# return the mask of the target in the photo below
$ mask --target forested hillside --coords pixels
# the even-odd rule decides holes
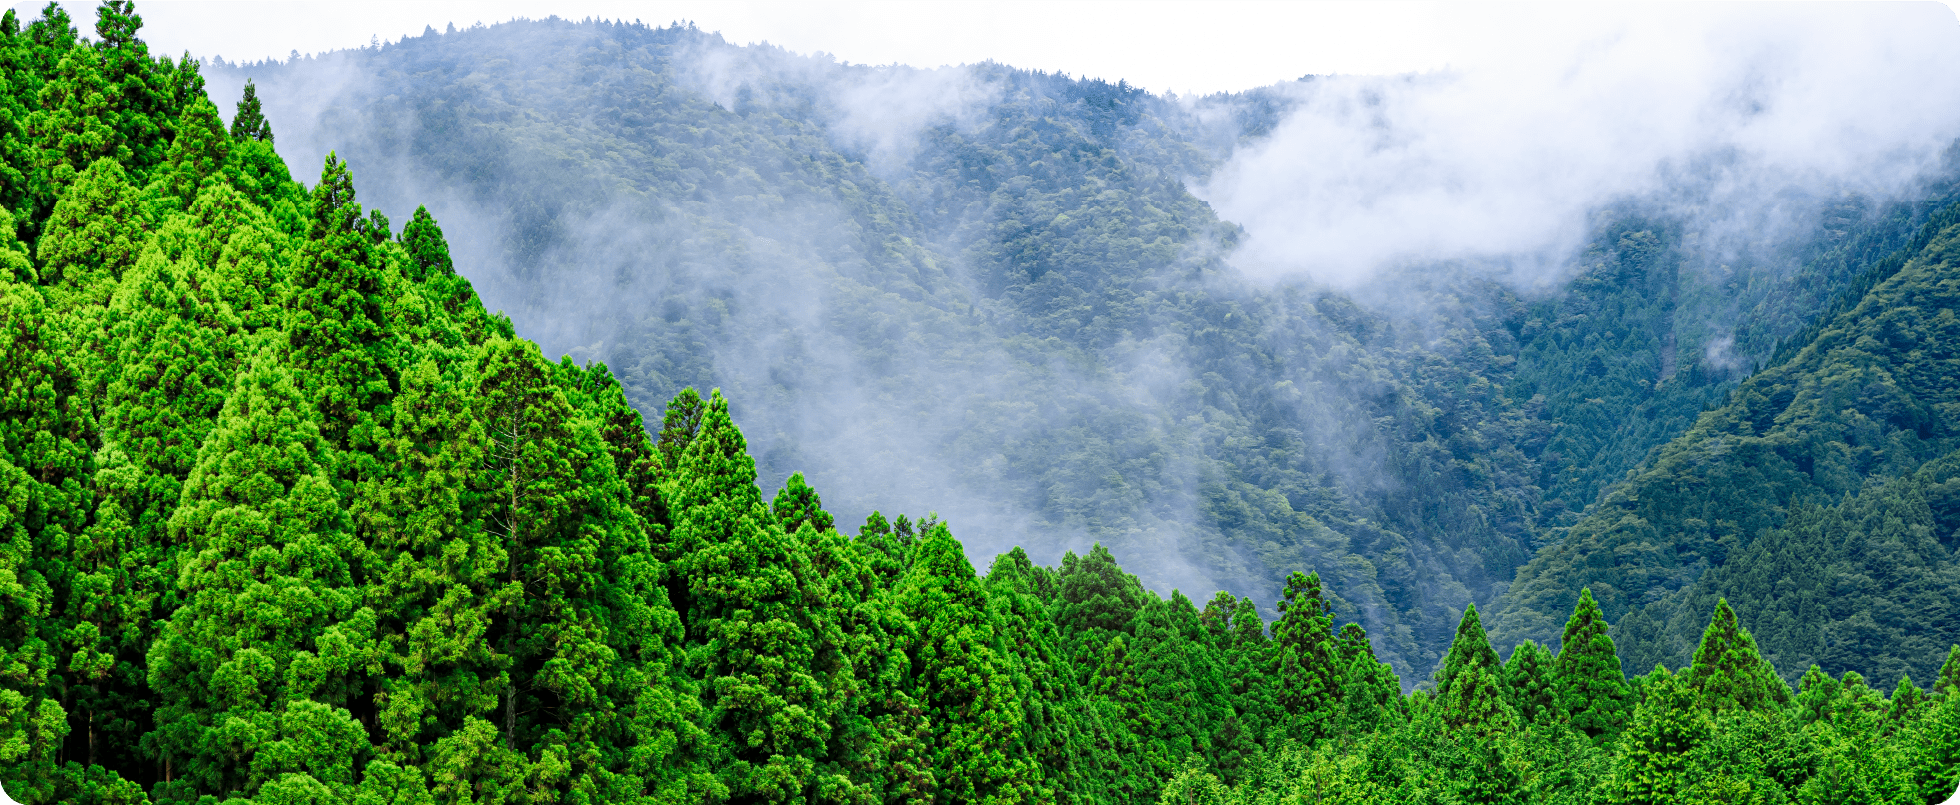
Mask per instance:
[[[1528,641],[1500,660],[1473,605],[1451,620],[1439,669],[1413,694],[1312,564],[1293,566],[1263,619],[1253,598],[1152,593],[1101,544],[1044,566],[1014,547],[977,570],[949,521],[876,513],[844,528],[800,473],[765,493],[735,412],[748,403],[684,387],[645,421],[607,364],[552,359],[481,302],[426,207],[395,223],[357,200],[354,164],[329,154],[313,184],[291,181],[258,88],[240,94],[228,126],[205,95],[198,61],[151,57],[130,2],[110,0],[85,38],[55,3],[25,26],[11,10],[0,18],[5,173],[0,181],[0,645],[0,786],[25,804],[456,805],[463,803],[1172,803],[1214,805],[1295,802],[1939,802],[1960,783],[1960,648],[1917,643],[1889,656],[1928,673],[1929,688],[1810,667],[1794,690],[1778,676],[1742,620],[1818,617],[1809,600],[1742,573],[1707,589],[1758,607],[1690,599],[1670,617],[1705,623],[1691,663],[1627,679],[1605,614],[1589,590],[1577,594],[1553,652]],[[1871,295],[1813,333],[1815,340],[1735,393],[1748,401],[1770,377],[1864,375],[1801,386],[1786,406],[1824,426],[1866,428],[1834,476],[1847,491],[1881,465],[1898,471],[1838,502],[1797,509],[1767,561],[1867,563],[1938,550],[1950,477],[1935,394],[1915,409],[1899,393],[1938,386],[1937,328],[1951,325],[1952,223],[1944,212],[1870,279]],[[1879,400],[1871,410],[1806,403],[1818,387]],[[1349,327],[1388,326],[1350,306]],[[1623,244],[1600,264],[1637,267]],[[1846,528],[1882,537],[1843,549]]]
[[[982,560],[1020,544],[1044,564],[1100,542],[1118,553],[1152,590],[1221,588],[1270,602],[1295,568],[1319,567],[1337,611],[1368,626],[1376,651],[1411,681],[1435,669],[1466,605],[1491,605],[1520,566],[1655,447],[1679,434],[1751,368],[1832,304],[1834,291],[1917,229],[1916,208],[1848,197],[1819,200],[1800,233],[1741,254],[1701,237],[1695,220],[1629,203],[1598,226],[1555,290],[1524,292],[1480,265],[1409,265],[1355,290],[1245,280],[1225,260],[1240,233],[1186,187],[1305,100],[1284,88],[1180,100],[1122,85],[987,65],[932,70],[845,65],[765,47],[735,47],[693,28],[548,20],[470,28],[276,64],[214,66],[229,98],[251,78],[282,121],[282,146],[363,163],[363,197],[398,215],[425,203],[445,220],[475,286],[549,353],[605,362],[649,420],[680,387],[722,387],[736,400],[766,485],[804,471],[852,521],[881,506],[942,512]]]
[[[1937,664],[1924,653],[1960,638],[1960,568],[1955,554],[1960,505],[1956,441],[1960,334],[1953,313],[1960,308],[1960,206],[1946,205],[1930,217],[1914,236],[1845,287],[1835,315],[1804,332],[1678,439],[1660,450],[1569,533],[1520,572],[1500,621],[1502,639],[1548,638],[1579,587],[1591,586],[1609,615],[1620,619],[1617,636],[1630,668],[1688,660],[1700,615],[1720,595],[1738,602],[1762,637],[1764,650],[1787,673],[1814,663],[1839,673],[1855,669],[1879,677],[1931,672]]]

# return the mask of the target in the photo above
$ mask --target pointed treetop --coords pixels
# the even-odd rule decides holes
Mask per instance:
[[[706,404],[693,387],[685,387],[667,405],[657,443],[666,467],[677,467],[681,457],[699,430]]]
[[[95,28],[98,38],[98,47],[105,50],[140,48],[143,44],[137,35],[143,24],[141,16],[135,13],[133,0],[104,0],[97,8],[98,19]]]
[[[1215,642],[1222,641],[1230,634],[1231,623],[1237,602],[1234,596],[1226,591],[1218,591],[1206,605],[1200,614],[1200,622],[1212,636]]]
[[[1633,692],[1626,679],[1605,619],[1589,589],[1584,589],[1563,632],[1561,648],[1553,663],[1554,698],[1558,708],[1575,728],[1597,741],[1610,740],[1631,717],[1634,699]]]
[[[1942,666],[1932,691],[1933,695],[1951,695],[1960,694],[1960,645],[1955,645],[1950,648],[1948,657]]]
[[[418,206],[410,220],[403,228],[399,240],[410,258],[408,268],[411,273],[411,279],[422,282],[434,277],[446,277],[455,273],[447,244],[441,229],[426,207]]]
[[[802,473],[798,472],[791,475],[772,503],[771,512],[781,523],[787,533],[795,533],[803,523],[808,523],[819,532],[834,529],[833,517],[821,508],[821,501],[816,491],[808,485]]]
[[[1437,678],[1437,689],[1440,697],[1447,692],[1454,679],[1467,668],[1473,666],[1491,669],[1493,673],[1502,666],[1481,624],[1475,605],[1471,602],[1460,620],[1453,642]]]
[[[725,500],[741,509],[761,505],[761,496],[755,482],[756,474],[753,458],[747,454],[746,440],[731,419],[728,404],[717,389],[712,392],[700,419],[698,429],[680,457],[676,473],[678,481],[673,506],[678,509]]]
[[[1775,704],[1786,704],[1790,698],[1788,689],[1767,661],[1761,657],[1753,638],[1724,599],[1720,599],[1689,670],[1684,674],[1686,685],[1701,695],[1705,706],[1717,711],[1733,708],[1756,710]]]
[[[242,98],[238,105],[231,127],[230,134],[234,140],[254,140],[271,144],[274,138],[268,122],[263,114],[260,100],[257,98],[254,83],[248,79],[245,85]]]
[[[346,164],[338,159],[336,152],[330,152],[326,158],[319,184],[312,191],[313,211],[309,239],[322,240],[332,236],[359,232],[365,229],[361,206],[355,200],[356,196],[350,172]]]
[[[166,155],[167,191],[188,203],[194,199],[202,182],[222,169],[230,150],[230,142],[215,106],[200,96],[186,110],[178,122],[176,135]]]
[[[1914,716],[1925,699],[1923,692],[1915,686],[1908,675],[1903,675],[1895,688],[1889,704],[1888,720],[1896,722],[1908,720]]]
[[[1507,697],[1524,721],[1534,721],[1556,712],[1553,661],[1552,655],[1534,641],[1526,640],[1515,649],[1503,669],[1503,682],[1507,690]]]

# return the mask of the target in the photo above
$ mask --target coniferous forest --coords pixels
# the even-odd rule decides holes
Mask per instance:
[[[484,303],[428,207],[394,221],[355,198],[360,159],[331,152],[306,183],[275,149],[274,80],[214,105],[199,60],[150,54],[130,0],[106,0],[89,22],[51,3],[36,18],[0,20],[0,786],[21,803],[408,805],[479,803],[1607,803],[1941,803],[1960,781],[1960,215],[1949,179],[1910,201],[1828,209],[1833,228],[1790,252],[1802,269],[1780,286],[1734,282],[1719,296],[1682,301],[1685,239],[1666,221],[1625,217],[1598,231],[1570,295],[1548,302],[1472,283],[1425,292],[1497,302],[1460,308],[1440,339],[1326,293],[1312,300],[1155,285],[1154,272],[1201,278],[1224,269],[1168,245],[1228,229],[1157,168],[1208,159],[1197,135],[1130,88],[1001,70],[1030,111],[1002,111],[995,141],[942,142],[915,163],[963,177],[1013,169],[1014,153],[1055,160],[1029,174],[949,184],[938,222],[907,219],[862,166],[813,144],[784,170],[848,186],[867,212],[853,236],[883,252],[861,275],[900,272],[929,288],[911,296],[832,286],[895,311],[865,337],[873,354],[921,321],[968,336],[1006,320],[1026,361],[1098,360],[1148,324],[1183,327],[1195,354],[1252,356],[1202,379],[1188,404],[1218,414],[1203,457],[1238,474],[1206,482],[1206,546],[1252,546],[1219,563],[1273,574],[1277,596],[1159,592],[1135,527],[1057,518],[1141,555],[1092,544],[1044,565],[1022,546],[983,556],[931,510],[838,519],[803,474],[764,477],[736,417],[767,403],[685,385],[688,328],[622,324],[635,346],[557,359]],[[1393,445],[1427,445],[1403,464],[1408,491],[1370,499],[1293,464],[1272,378],[1302,353],[1359,355],[1343,370],[1376,379],[1360,408]],[[1627,328],[1699,304],[1749,313],[1752,372],[1679,361],[1665,390],[1601,359],[1661,342],[1660,330]],[[696,114],[746,149],[730,165],[808,133],[760,100],[755,110],[625,109],[617,117]],[[967,255],[1008,268],[982,299],[935,270],[933,227],[964,233]],[[700,163],[674,216],[715,220],[714,164]],[[1040,206],[1061,217],[1034,233],[1008,208],[987,233],[959,216],[991,204]],[[1062,227],[1069,210],[1163,234],[1121,242]],[[427,117],[467,139],[478,111],[522,131],[522,117],[459,103]],[[995,468],[1016,494],[1099,489]],[[552,215],[496,249],[545,253]],[[700,39],[692,29],[614,26],[604,36]],[[1542,428],[1609,409],[1633,425]],[[1268,98],[1223,99],[1250,131]],[[495,48],[502,28],[426,36]],[[1119,430],[1106,400],[1070,428]],[[1120,475],[1122,449],[1069,471]],[[1478,584],[1421,591],[1425,568]],[[1297,324],[1320,341],[1276,346],[1271,334]],[[497,178],[499,196],[528,198],[521,176]],[[1079,308],[1027,308],[1074,289]],[[680,260],[721,240],[675,241]],[[1087,288],[1104,262],[1131,272]],[[929,176],[891,193],[933,195]]]

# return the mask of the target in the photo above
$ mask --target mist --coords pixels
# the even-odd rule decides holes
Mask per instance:
[[[1730,240],[1772,243],[1790,236],[1782,229],[1810,223],[1791,201],[1847,194],[1894,198],[1935,167],[1960,128],[1960,27],[1949,8],[1928,4],[1658,5],[1633,8],[1613,22],[1594,15],[1539,21],[1556,35],[1526,46],[1474,55],[1461,67],[1417,75],[1320,77],[1277,87],[1294,109],[1266,138],[1235,153],[1195,191],[1249,234],[1232,262],[1250,274],[1272,278],[1301,277],[1348,287],[1365,282],[1387,264],[1494,259],[1516,269],[1518,282],[1542,284],[1560,280],[1601,207],[1632,204],[1699,221],[1696,225]]]
[[[1500,392],[1534,377],[1520,335],[1528,304],[1557,304],[1569,279],[1608,264],[1631,216],[1686,231],[1669,247],[1709,291],[1656,323],[1647,387],[1693,411],[1784,334],[1736,335],[1755,298],[1787,285],[1826,215],[1854,195],[1870,210],[1919,191],[1960,129],[1954,21],[1942,8],[1656,10],[1616,28],[1573,30],[1540,48],[1419,75],[1310,77],[1243,93],[1183,98],[990,63],[933,69],[853,65],[764,46],[737,47],[696,29],[545,21],[478,27],[279,63],[206,65],[209,93],[228,118],[246,80],[253,79],[294,177],[310,184],[329,150],[349,161],[361,202],[399,222],[425,204],[445,230],[458,270],[549,355],[607,364],[650,424],[681,387],[722,388],[756,458],[765,496],[802,471],[847,533],[874,510],[947,520],[979,570],[1016,545],[1045,565],[1101,542],[1150,589],[1203,599],[1221,589],[1270,607],[1287,572],[1319,570],[1342,618],[1362,621],[1381,655],[1411,681],[1436,663],[1464,606],[1488,604],[1603,481],[1550,484],[1561,462],[1599,465],[1598,478],[1615,477],[1678,424],[1630,426],[1598,455],[1543,454],[1542,403]],[[1667,383],[1687,366],[1702,380]]]

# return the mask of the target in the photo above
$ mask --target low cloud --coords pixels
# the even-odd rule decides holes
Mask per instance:
[[[1590,214],[1608,204],[1638,203],[1752,229],[1789,216],[1770,209],[1800,199],[1850,191],[1883,197],[1899,193],[1937,162],[1960,129],[1960,28],[1951,12],[1939,5],[1851,5],[1638,7],[1609,22],[1589,17],[1547,22],[1546,42],[1473,56],[1461,67],[1420,76],[1322,77],[1282,86],[1294,109],[1264,140],[1243,148],[1196,189],[1225,218],[1245,226],[1248,238],[1234,261],[1252,275],[1355,285],[1389,264],[1448,259],[1496,260],[1528,279],[1541,281],[1586,234]]]

